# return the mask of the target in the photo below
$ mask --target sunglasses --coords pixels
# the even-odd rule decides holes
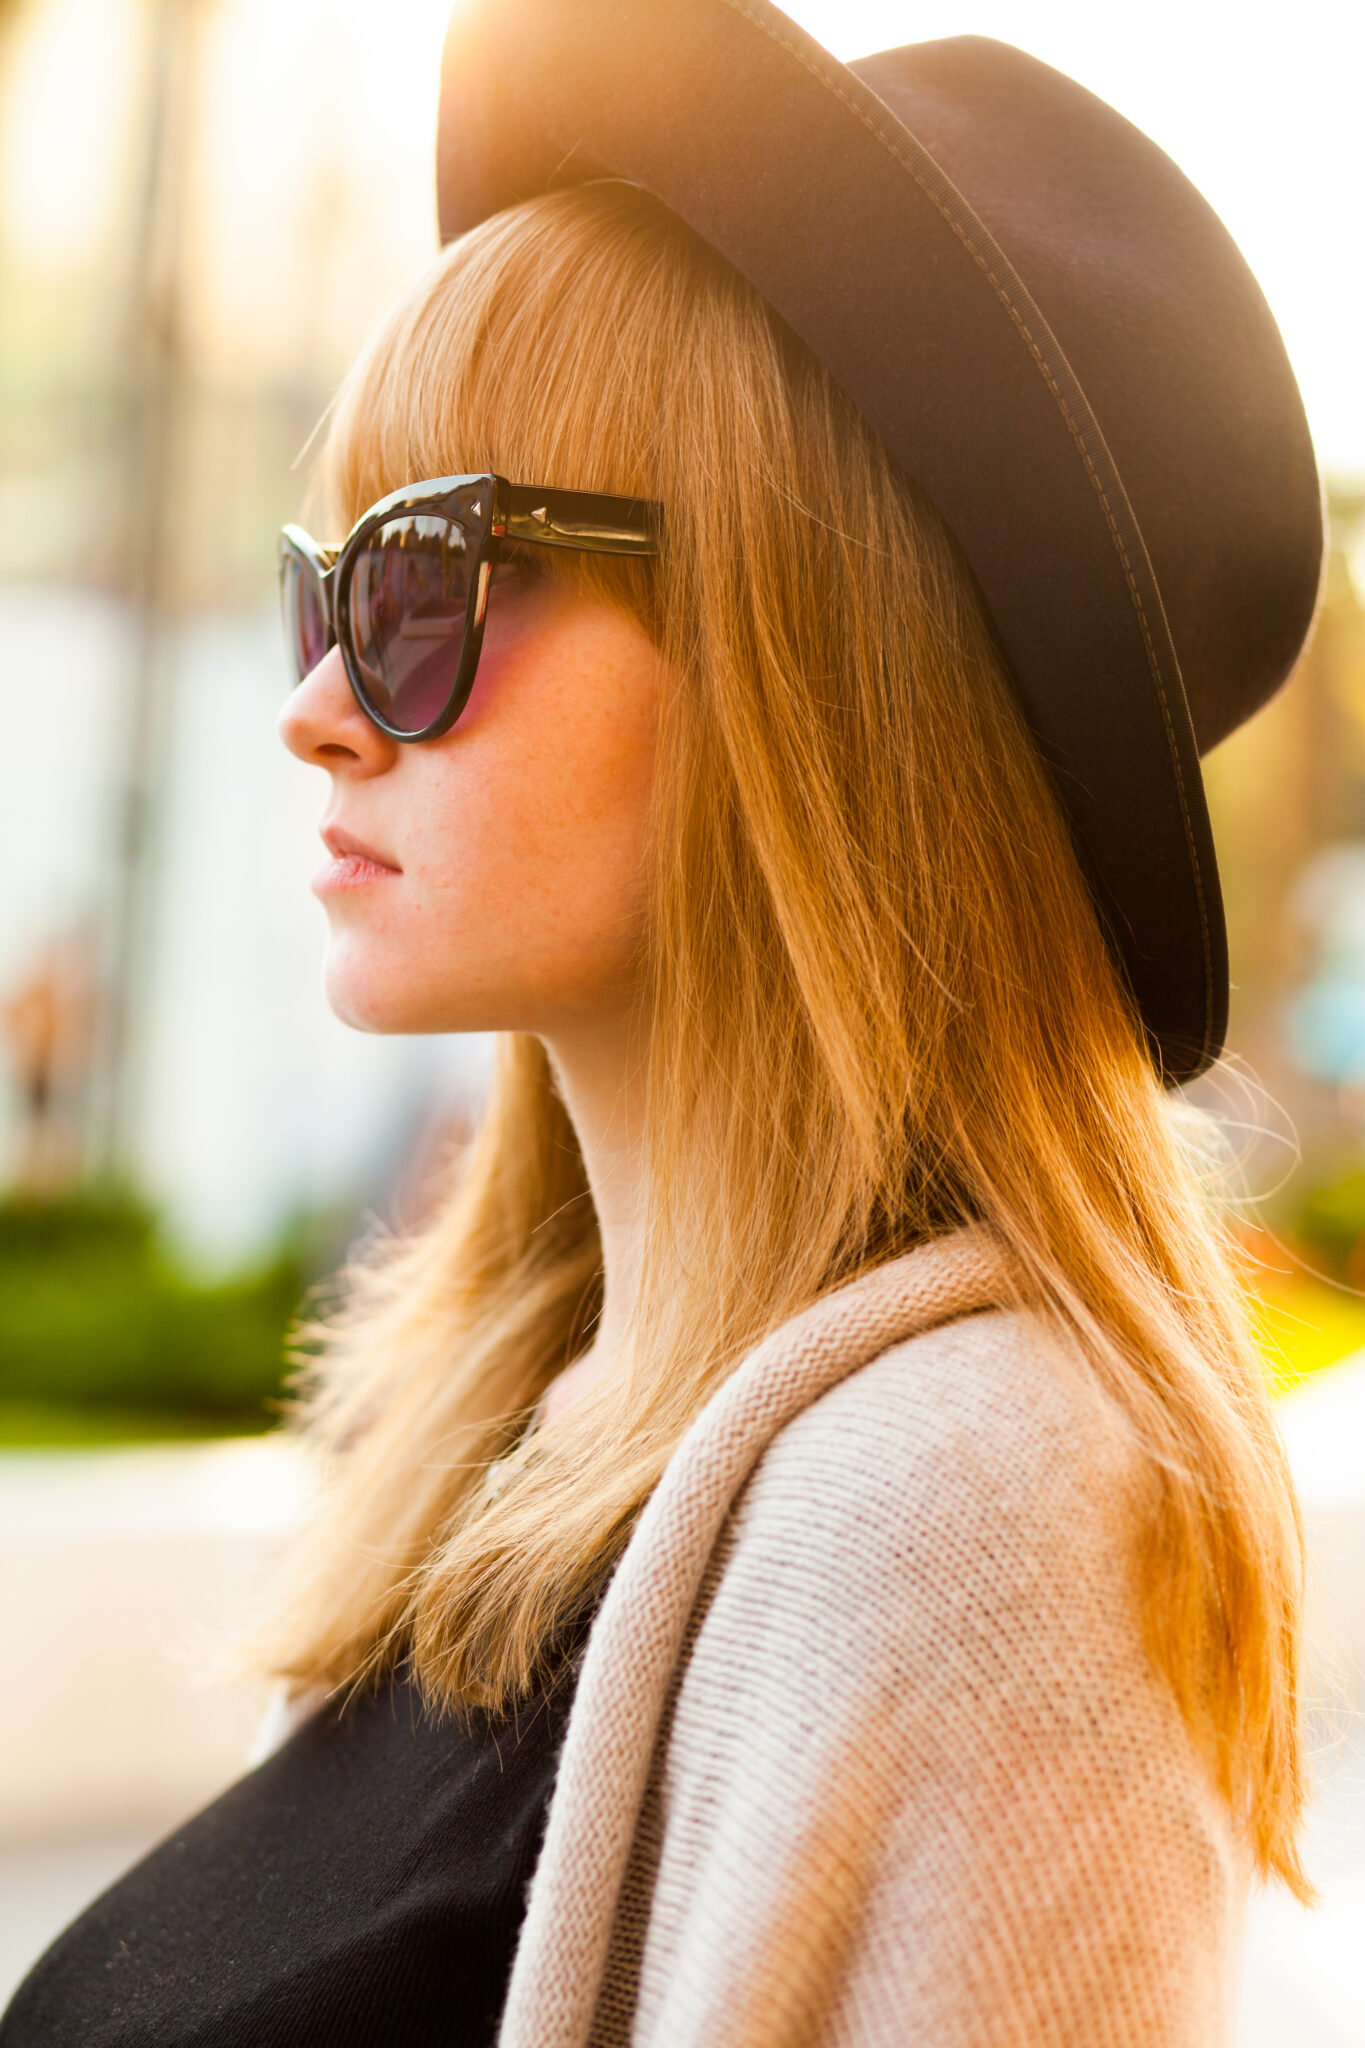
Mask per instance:
[[[297,525],[284,526],[279,543],[279,571],[285,635],[297,682],[303,680],[334,645],[339,646],[350,687],[362,711],[383,733],[404,742],[435,738],[449,730],[465,707],[475,680],[494,569],[518,543],[618,555],[658,555],[662,508],[649,501],[585,492],[516,485],[491,472],[418,482],[386,496],[362,516],[340,548],[321,546]]]

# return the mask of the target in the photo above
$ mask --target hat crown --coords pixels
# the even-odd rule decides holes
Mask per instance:
[[[1288,676],[1310,626],[1318,591],[1323,544],[1322,492],[1298,389],[1269,306],[1232,237],[1191,181],[1149,137],[1076,81],[1023,51],[986,37],[956,37],[879,52],[849,66],[923,144],[1000,244],[1044,313],[1092,407],[1118,468],[1152,560],[1200,750],[1206,751],[1261,706]]]

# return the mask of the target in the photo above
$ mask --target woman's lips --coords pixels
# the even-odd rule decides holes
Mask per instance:
[[[333,859],[323,865],[314,877],[311,886],[315,894],[321,894],[364,887],[396,877],[400,871],[360,855],[348,854]]]
[[[322,894],[368,887],[396,876],[402,871],[385,861],[372,849],[335,828],[327,828],[321,835],[332,857],[315,875],[311,885],[315,894]]]

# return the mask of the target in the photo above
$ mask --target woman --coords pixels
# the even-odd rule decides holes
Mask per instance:
[[[416,1238],[362,1264],[329,1327],[302,1412],[334,1478],[268,1650],[302,1722],[270,1759],[99,1901],[38,1966],[2,2030],[6,2048],[33,2042],[971,2043],[1206,2044],[1226,2037],[1239,1909],[1249,1877],[1278,1876],[1302,1897],[1296,1512],[1233,1269],[1162,1089],[1217,1054],[1224,997],[1217,896],[1184,688],[1207,743],[1276,686],[1308,626],[1320,551],[1316,483],[1292,379],[1241,259],[1166,159],[1068,80],[991,43],[912,46],[846,71],[765,5],[538,2],[465,12],[447,50],[440,177],[451,246],[388,318],[345,384],[326,443],[326,492],[344,549],[286,538],[286,604],[302,677],[281,722],[292,751],[327,772],[328,996],[358,1029],[504,1033],[491,1102],[453,1191]]]

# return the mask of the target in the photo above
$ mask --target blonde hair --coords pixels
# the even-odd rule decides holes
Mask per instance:
[[[483,1480],[551,1378],[582,1345],[598,1300],[602,1251],[580,1151],[538,1042],[506,1039],[486,1112],[453,1190],[427,1228],[357,1267],[300,1400],[304,1425],[334,1458],[333,1486],[273,1635],[275,1667],[300,1685],[340,1686],[407,1656],[432,1696],[496,1709],[542,1678],[560,1630],[612,1564],[674,1447],[710,1393],[763,1332],[865,1268],[967,1218],[993,1226],[1043,1315],[1072,1345],[1145,1457],[1153,1489],[1140,1558],[1149,1644],[1261,1867],[1306,1893],[1295,1845],[1304,1789],[1297,1680],[1301,1563],[1296,1511],[1238,1281],[1103,941],[1051,787],[1025,732],[972,580],[942,522],[809,353],[732,269],[639,189],[604,180],[509,208],[449,248],[390,316],[345,383],[330,431],[325,472],[340,526],[401,481],[491,466],[515,479],[651,496],[666,506],[667,549],[656,563],[556,557],[551,569],[632,610],[668,657],[645,966],[649,1218],[631,1359],[511,1454],[515,1481],[495,1496]]]

